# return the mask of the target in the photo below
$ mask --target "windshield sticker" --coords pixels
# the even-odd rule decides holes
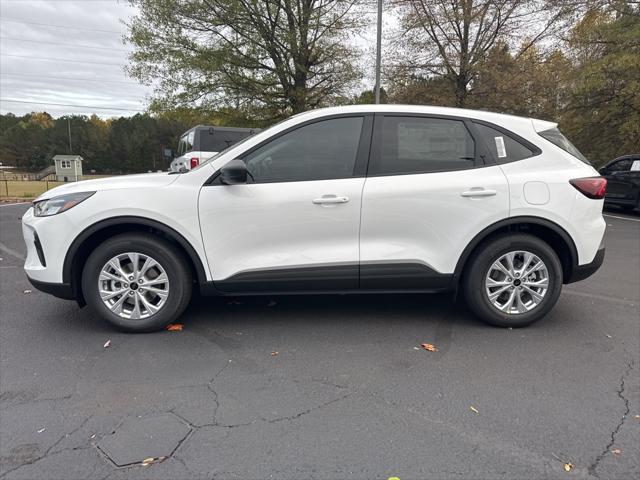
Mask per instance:
[[[507,156],[506,151],[504,140],[502,136],[495,137],[495,139],[496,147],[498,155],[499,158],[503,158]]]

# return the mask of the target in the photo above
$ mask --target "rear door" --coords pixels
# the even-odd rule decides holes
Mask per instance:
[[[201,189],[199,207],[202,235],[207,257],[216,287],[229,292],[271,291],[342,290],[358,288],[359,234],[361,199],[373,117],[365,115],[349,115],[315,120],[284,132],[241,155],[252,177],[249,184],[225,185],[215,181]]]
[[[361,259],[361,278],[360,285],[362,289],[435,289],[447,287],[462,251],[476,234],[495,221],[509,217],[509,196],[507,180],[498,165],[490,163],[484,143],[477,138],[473,124],[462,118],[395,114],[376,114],[371,157],[363,193],[360,249]]]

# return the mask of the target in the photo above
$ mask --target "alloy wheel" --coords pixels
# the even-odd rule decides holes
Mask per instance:
[[[156,314],[164,307],[169,294],[169,279],[162,265],[151,256],[136,252],[128,252],[114,256],[101,269],[98,281],[99,294],[106,307],[113,313],[125,319],[144,319]]]
[[[549,287],[549,273],[546,265],[538,256],[528,251],[519,250],[506,253],[493,262],[489,269],[485,279],[485,293],[490,303],[498,310],[510,315],[516,315],[528,312],[536,308],[542,302]]]

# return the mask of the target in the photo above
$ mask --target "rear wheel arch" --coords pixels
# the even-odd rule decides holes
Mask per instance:
[[[527,216],[520,216],[502,220],[489,226],[476,235],[463,251],[459,259],[454,272],[454,278],[456,282],[460,279],[464,272],[469,267],[468,262],[474,252],[486,242],[503,235],[514,233],[527,233],[543,240],[554,250],[561,262],[565,281],[571,278],[572,271],[578,264],[578,258],[577,249],[572,238],[561,226],[544,218]]]
[[[109,238],[124,233],[142,232],[161,237],[175,245],[184,256],[188,263],[194,279],[202,284],[206,282],[206,274],[203,264],[195,250],[187,240],[178,232],[172,228],[160,222],[142,217],[128,216],[115,217],[98,222],[88,227],[80,233],[72,243],[66,254],[63,266],[63,282],[71,285],[75,296],[79,303],[84,305],[85,301],[82,292],[81,283],[82,269],[91,252],[95,247]]]

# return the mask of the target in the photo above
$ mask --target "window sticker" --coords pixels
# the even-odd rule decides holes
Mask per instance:
[[[634,160],[632,165],[630,171],[640,171],[640,160]]]
[[[498,155],[499,158],[503,158],[507,156],[506,151],[504,140],[503,136],[499,136],[495,138],[496,147]]]

